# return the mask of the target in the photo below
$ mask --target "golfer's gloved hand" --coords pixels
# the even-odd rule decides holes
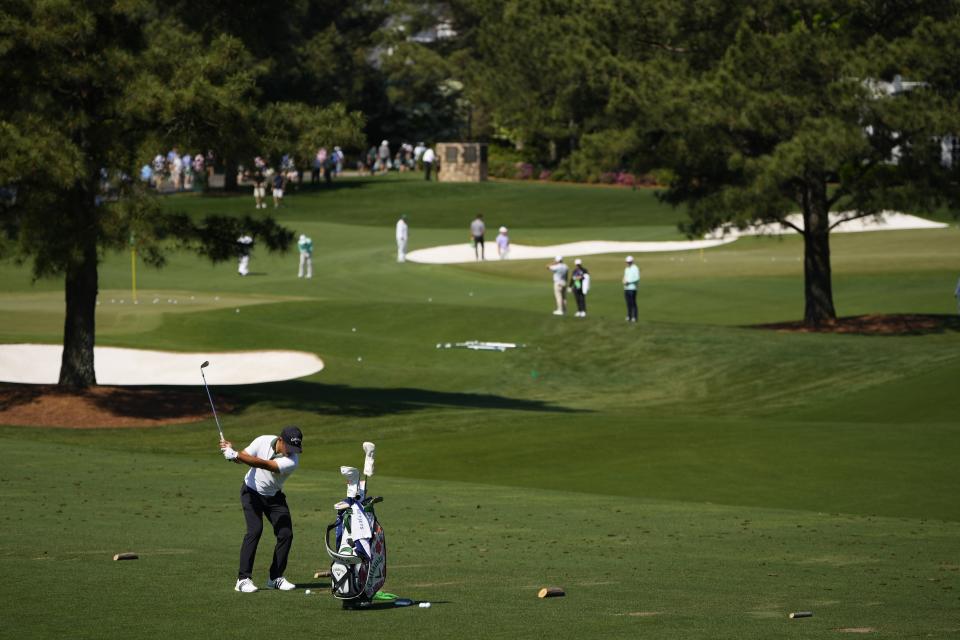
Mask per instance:
[[[238,453],[232,447],[228,446],[222,450],[223,455],[226,460],[231,461],[235,460],[238,456]]]

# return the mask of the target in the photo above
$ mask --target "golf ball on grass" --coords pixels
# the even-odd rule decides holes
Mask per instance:
[[[359,362],[362,362],[362,357],[357,357],[357,361]]]
[[[313,592],[309,589],[307,589],[304,591],[305,595],[309,595]]]

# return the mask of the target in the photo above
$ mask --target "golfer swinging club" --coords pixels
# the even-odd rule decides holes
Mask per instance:
[[[276,543],[266,588],[287,591],[295,589],[296,585],[286,580],[283,576],[293,538],[291,514],[281,486],[297,467],[302,449],[302,432],[297,426],[288,426],[283,429],[279,437],[271,435],[258,436],[245,450],[235,451],[230,441],[222,440],[220,444],[225,459],[251,467],[245,477],[240,497],[247,528],[241,548],[239,569],[235,592],[252,593],[258,590],[251,578],[257,548],[263,529],[263,515],[267,516],[274,528]]]

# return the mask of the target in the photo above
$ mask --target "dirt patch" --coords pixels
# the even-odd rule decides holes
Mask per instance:
[[[806,326],[801,322],[793,322],[753,325],[752,328],[775,330],[783,332],[810,333],[828,333],[888,336],[924,335],[951,332],[960,332],[960,316],[940,314],[876,314],[838,318],[835,322],[814,328]]]
[[[84,429],[130,427],[147,427],[194,422],[211,417],[209,404],[204,392],[156,388],[99,386],[80,391],[63,389],[55,385],[28,385],[0,384],[0,424],[24,426],[54,427]],[[231,405],[221,398],[215,398],[219,411],[231,411]]]

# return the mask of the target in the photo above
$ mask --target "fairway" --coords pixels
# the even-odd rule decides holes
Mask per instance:
[[[839,315],[922,313],[940,319],[938,328],[907,335],[814,334],[767,330],[756,325],[799,320],[803,314],[803,245],[800,237],[750,237],[706,250],[640,254],[639,323],[624,323],[623,254],[583,257],[593,281],[585,319],[554,316],[547,260],[455,264],[397,264],[393,225],[402,212],[410,218],[410,250],[467,242],[470,219],[483,212],[489,230],[506,224],[515,243],[542,245],[584,241],[679,241],[683,212],[662,205],[653,190],[528,183],[435,184],[414,176],[342,179],[331,188],[303,188],[272,213],[283,226],[314,239],[313,279],[297,279],[297,250],[279,256],[254,248],[248,277],[237,276],[235,262],[219,264],[175,251],[163,270],[137,266],[137,304],[133,304],[129,253],[107,254],[101,263],[96,345],[207,354],[223,351],[290,350],[317,354],[324,370],[294,381],[216,387],[216,357],[207,370],[227,438],[238,445],[296,423],[305,433],[301,467],[286,485],[296,534],[286,577],[313,592],[233,592],[243,521],[237,500],[244,470],[222,461],[214,419],[158,427],[90,430],[0,425],[0,443],[8,453],[0,495],[10,507],[0,519],[0,596],[17,615],[5,622],[3,637],[206,638],[240,634],[237,621],[271,619],[270,633],[298,637],[363,631],[379,638],[844,638],[843,630],[884,638],[946,638],[960,635],[960,485],[957,383],[960,378],[960,335],[954,291],[960,271],[960,228],[839,234],[832,238],[834,295]],[[363,440],[377,442],[377,475],[371,482],[390,549],[386,590],[433,606],[344,612],[314,571],[330,567],[321,538],[344,491],[339,465],[361,463]],[[0,268],[0,343],[60,343],[63,326],[62,281],[32,281],[29,268],[2,261]],[[179,195],[163,198],[163,208],[196,216],[254,214],[253,198],[243,195]],[[522,344],[503,353],[436,347],[471,339]],[[253,580],[264,583],[274,538],[266,529]],[[536,592],[543,586],[563,586],[566,597],[540,600]],[[195,386],[175,387],[207,402],[197,369]],[[137,551],[138,561],[112,562],[114,552]],[[793,611],[813,611],[813,618],[788,620]]]

